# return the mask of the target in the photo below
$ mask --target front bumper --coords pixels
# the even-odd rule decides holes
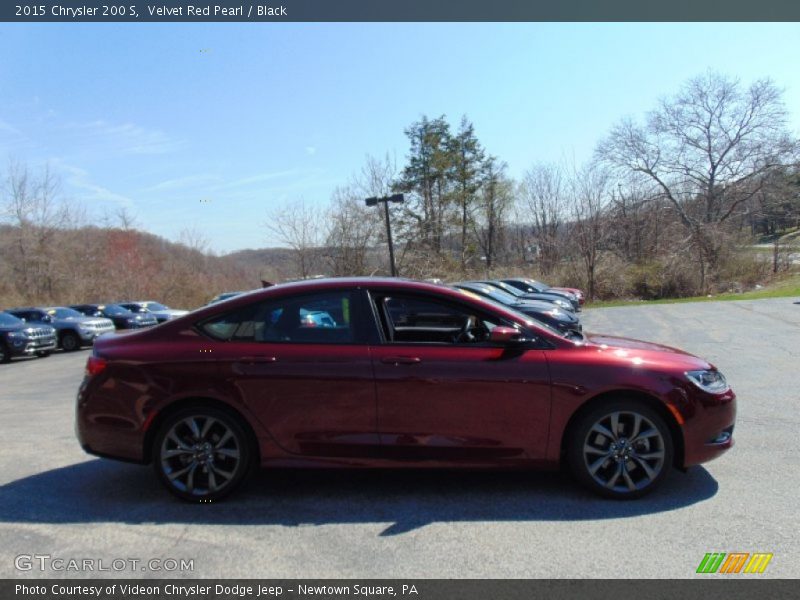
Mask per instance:
[[[695,394],[690,403],[681,405],[679,411],[686,416],[685,421],[682,427],[684,438],[684,467],[705,463],[718,457],[731,448],[734,444],[733,434],[736,416],[736,395],[731,389],[726,392],[718,395],[699,392]]]
[[[47,352],[55,350],[56,346],[56,338],[53,336],[29,340],[22,340],[19,342],[13,341],[9,346],[10,356],[30,356],[38,352]]]
[[[94,330],[95,329],[79,330],[78,332],[81,339],[83,343],[89,344],[94,342],[94,340],[104,334],[109,333],[116,330],[112,328],[108,329]]]

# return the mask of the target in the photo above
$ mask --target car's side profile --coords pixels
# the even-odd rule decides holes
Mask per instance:
[[[203,308],[157,327],[98,339],[77,397],[77,433],[84,450],[97,455],[153,465],[158,476],[172,494],[197,502],[219,499],[235,489],[253,467],[509,467],[554,469],[567,464],[581,483],[596,492],[614,498],[635,498],[655,488],[673,466],[681,468],[710,460],[731,447],[736,398],[715,366],[678,350],[622,338],[574,335],[568,338],[514,310],[457,289],[400,279],[359,278],[319,280],[280,285]]]
[[[9,362],[14,356],[30,356],[35,354],[40,357],[47,357],[56,347],[56,333],[54,328],[48,325],[31,326],[10,313],[0,311],[0,364]]]
[[[119,306],[138,314],[149,314],[156,318],[159,324],[186,314],[190,311],[180,309],[174,309],[160,303],[153,301],[125,301],[117,303]]]
[[[84,346],[93,344],[98,337],[114,330],[113,322],[105,318],[89,317],[71,308],[65,307],[28,307],[8,309],[8,312],[28,323],[52,326],[56,331],[58,346],[68,352],[77,350]]]
[[[146,312],[138,313],[132,311],[117,304],[77,304],[69,307],[87,316],[101,316],[111,321],[116,329],[135,329],[153,326],[158,323],[156,317]]]

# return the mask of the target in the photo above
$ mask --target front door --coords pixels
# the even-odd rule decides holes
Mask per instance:
[[[547,361],[543,350],[505,347],[488,343],[488,331],[499,324],[498,319],[474,309],[470,305],[412,295],[387,293],[372,296],[384,331],[385,342],[371,347],[376,383],[379,431],[385,454],[397,459],[473,463],[544,459],[550,410],[550,385]]]

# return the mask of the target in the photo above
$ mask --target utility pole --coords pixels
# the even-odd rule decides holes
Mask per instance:
[[[390,221],[390,217],[388,205],[389,202],[397,203],[401,203],[405,200],[403,194],[394,194],[394,195],[382,197],[371,197],[366,199],[365,202],[367,206],[375,206],[380,203],[383,203],[384,207],[389,252],[391,276],[396,278],[397,274],[395,262],[393,244]]]

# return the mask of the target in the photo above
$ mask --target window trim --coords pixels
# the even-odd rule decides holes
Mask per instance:
[[[549,348],[549,344],[544,347],[541,336],[537,335],[515,321],[494,313],[490,313],[481,307],[476,306],[446,297],[419,292],[415,290],[399,290],[388,288],[386,289],[371,289],[367,291],[369,303],[372,309],[380,339],[379,345],[390,346],[448,347],[461,348],[506,348],[504,344],[493,343],[489,340],[474,343],[396,341],[389,339],[387,334],[389,326],[385,305],[378,300],[393,296],[411,297],[422,300],[456,307],[464,312],[475,311],[481,320],[498,321],[497,326],[508,326],[520,329],[525,334],[533,337],[538,343],[531,343],[528,347],[532,349],[544,349]]]
[[[254,344],[265,345],[269,344],[284,345],[299,345],[352,346],[364,346],[370,343],[367,335],[361,308],[363,300],[359,289],[347,288],[333,288],[294,295],[285,295],[261,298],[225,312],[216,314],[193,324],[192,329],[202,336],[219,343],[242,344]],[[353,335],[353,341],[330,341],[278,340],[260,341],[255,339],[249,340],[238,340],[218,338],[209,333],[204,327],[208,323],[240,311],[247,310],[260,304],[282,302],[280,301],[297,302],[307,297],[317,297],[329,294],[336,294],[349,295],[351,304],[350,310],[351,324]]]

